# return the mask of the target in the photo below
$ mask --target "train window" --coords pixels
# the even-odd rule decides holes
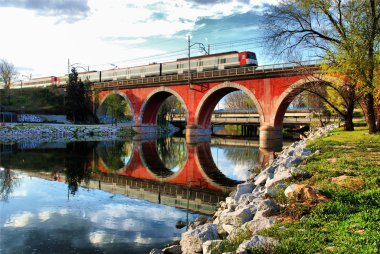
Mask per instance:
[[[222,58],[224,59],[220,59],[220,62],[221,64],[226,63],[226,58]]]
[[[257,60],[256,59],[256,57],[255,53],[248,53],[248,57],[251,59]]]
[[[198,61],[197,64],[197,66],[203,66],[203,61]]]
[[[246,55],[244,53],[242,56],[242,59],[246,59]]]

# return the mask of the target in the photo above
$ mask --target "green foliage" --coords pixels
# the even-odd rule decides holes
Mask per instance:
[[[87,120],[90,113],[91,113],[90,108],[90,99],[89,82],[83,82],[78,78],[78,74],[75,68],[72,68],[66,88],[66,100],[65,98],[66,106],[66,115],[75,122],[83,122]]]
[[[5,90],[0,89],[0,98],[1,106],[5,111],[9,111],[18,113],[35,114],[65,114],[65,111],[63,105],[64,100],[63,91],[55,87],[50,88],[31,88],[15,89],[9,90],[9,98],[7,98],[7,94]]]
[[[312,178],[303,181],[303,183],[315,186],[323,192],[330,200],[325,203],[321,203],[312,209],[304,219],[291,223],[281,223],[272,228],[262,231],[261,234],[279,239],[281,243],[266,253],[373,253],[380,253],[380,135],[366,135],[367,131],[363,127],[353,132],[342,132],[342,130],[336,130],[323,138],[309,142],[308,146],[314,151],[319,150],[321,155],[312,155],[302,169],[312,173]],[[354,178],[345,185],[339,185],[331,181],[333,177],[337,177],[343,174]],[[289,201],[280,196],[275,198],[281,203],[289,205]]]
[[[231,239],[226,239],[219,243],[215,246],[211,247],[211,254],[218,254],[226,252],[231,252],[235,251],[244,240],[248,240],[252,237],[252,233],[250,230],[246,229],[244,230],[240,230],[240,231],[236,233],[235,237]]]
[[[159,109],[158,114],[157,120],[159,125],[164,127],[165,126],[171,121],[173,120],[175,114],[173,113],[178,112],[183,112],[184,108],[183,108],[182,104],[175,96],[171,95],[162,103]]]
[[[110,95],[109,95],[104,103],[107,111],[107,114],[111,116],[112,120],[112,123],[115,123],[117,126],[117,122],[119,122],[122,118],[123,117],[126,110],[127,103],[124,99],[124,98],[117,94],[112,94]]]
[[[157,140],[157,151],[160,158],[163,163],[168,169],[172,169],[177,168],[178,170],[182,168],[186,162],[187,154],[187,150],[185,140],[179,140],[173,137],[168,137],[166,138],[162,138]]]
[[[106,168],[111,172],[118,170],[124,167],[124,166],[132,155],[133,149],[132,142],[110,141],[108,142],[101,142],[97,145],[96,149],[97,153],[100,157],[104,163]]]

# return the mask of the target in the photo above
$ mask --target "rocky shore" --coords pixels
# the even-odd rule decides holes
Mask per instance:
[[[284,195],[289,199],[293,198],[302,201],[312,200],[314,202],[325,202],[327,199],[316,189],[311,186],[298,184],[288,184],[289,181],[300,180],[310,177],[307,172],[301,170],[298,166],[303,163],[308,156],[312,155],[312,151],[306,147],[307,140],[320,137],[333,130],[337,126],[331,125],[319,129],[311,134],[305,139],[294,143],[286,148],[257,175],[253,175],[244,183],[238,185],[236,190],[219,205],[218,209],[212,218],[207,220],[201,218],[190,225],[189,229],[182,234],[180,241],[163,249],[153,249],[149,254],[169,253],[182,254],[202,253],[206,254],[215,253],[236,253],[240,254],[247,253],[247,249],[259,247],[269,248],[277,243],[275,239],[267,237],[261,236],[258,232],[263,229],[270,227],[276,222],[282,204],[276,204],[274,197],[280,195]],[[242,240],[234,252],[223,252],[223,245],[227,242],[236,242],[243,238],[249,240]]]
[[[88,141],[107,138],[108,139],[114,139],[127,134],[132,134],[133,131],[129,128],[120,126],[112,126],[88,125],[84,126],[78,125],[69,125],[27,124],[14,124],[0,127],[0,141],[5,143],[14,142],[18,143],[21,142],[42,142],[79,141],[83,140]]]

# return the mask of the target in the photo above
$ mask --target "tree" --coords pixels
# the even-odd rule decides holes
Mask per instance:
[[[4,82],[4,87],[5,93],[8,99],[8,103],[10,103],[10,95],[9,91],[11,84],[12,79],[17,75],[17,73],[16,69],[13,64],[4,59],[1,59],[0,62],[0,81]],[[0,112],[1,110],[1,102],[0,104]]]
[[[232,108],[236,109],[241,108],[255,108],[255,106],[253,102],[249,97],[247,94],[242,91],[236,91],[231,93],[226,96],[225,97],[224,103],[226,108]]]
[[[114,122],[116,126],[117,124],[117,123],[124,115],[126,111],[126,106],[127,104],[125,100],[120,96],[116,94],[112,94],[107,98],[106,102],[106,106],[107,114],[109,113],[111,115],[112,121],[112,125]]]
[[[4,59],[1,59],[0,62],[0,80],[4,82],[4,89],[10,89],[11,82],[14,77],[17,73],[16,69],[13,64]]]
[[[273,49],[280,54],[297,54],[301,50],[314,50],[316,56],[320,56],[325,60],[328,67],[334,73],[340,73],[346,76],[344,84],[354,88],[355,93],[359,92],[363,94],[362,98],[364,103],[370,133],[375,133],[377,129],[375,123],[374,104],[375,72],[379,65],[379,58],[375,56],[379,49],[380,35],[380,4],[379,0],[282,0],[278,6],[273,6],[265,16],[265,29],[267,33],[265,37],[268,47]]]
[[[88,85],[86,86],[78,77],[78,73],[75,68],[72,68],[66,88],[66,111],[69,118],[76,122],[82,122],[87,120],[87,115],[91,112],[89,104],[90,102],[89,96]]]
[[[174,96],[172,95],[168,97],[161,105],[158,112],[158,123],[161,124],[166,124],[167,122],[167,120],[172,121],[174,117],[175,113],[180,113],[184,110],[183,109],[181,102]]]

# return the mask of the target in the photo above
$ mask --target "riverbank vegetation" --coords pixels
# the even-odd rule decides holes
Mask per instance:
[[[260,248],[252,250],[252,253],[379,253],[380,249],[380,135],[368,135],[368,129],[359,126],[354,132],[344,132],[341,128],[329,133],[326,137],[315,140],[309,142],[308,146],[315,153],[298,167],[312,175],[309,179],[301,181],[301,183],[314,186],[324,195],[328,198],[327,202],[312,205],[289,200],[282,196],[276,197],[277,201],[283,205],[278,220],[282,221],[272,228],[262,231],[262,235],[273,237],[280,241],[278,246],[271,248]]]
[[[18,114],[52,114],[61,115],[65,114],[63,90],[61,90],[56,87],[50,87],[48,88],[27,88],[6,90],[4,89],[0,89],[0,106],[3,111],[14,112]]]

